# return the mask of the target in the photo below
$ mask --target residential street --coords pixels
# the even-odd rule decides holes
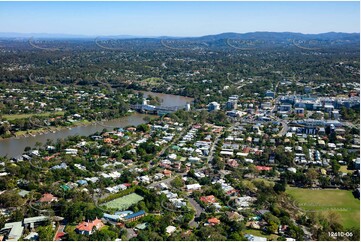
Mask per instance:
[[[194,221],[195,219],[195,218],[199,217],[202,212],[204,212],[204,210],[193,198],[187,197],[190,204],[194,209],[196,211],[196,215],[195,216],[189,223],[190,226],[193,227],[198,227],[198,223]]]

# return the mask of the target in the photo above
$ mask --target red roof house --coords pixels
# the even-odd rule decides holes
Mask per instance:
[[[50,203],[54,201],[58,201],[58,198],[54,196],[50,193],[47,193],[43,194],[41,198],[40,197],[39,202],[43,203],[48,202],[46,203]]]
[[[163,172],[164,175],[170,177],[171,177],[172,173],[172,171],[165,169]]]
[[[272,170],[272,167],[264,166],[256,166],[256,169],[259,171],[268,171]]]
[[[238,162],[234,159],[229,159],[231,160],[228,160],[227,164],[231,167],[235,168],[239,166]]]
[[[57,232],[55,236],[55,240],[57,241],[61,241],[63,236],[66,234],[63,232]]]
[[[208,218],[208,223],[213,226],[216,225],[220,224],[220,220],[216,218],[210,218],[209,220]]]
[[[97,230],[101,229],[104,225],[102,221],[99,219],[97,218],[93,221],[89,222],[84,221],[80,223],[76,226],[76,231],[80,234],[90,235],[96,230]]]
[[[214,203],[216,202],[216,198],[212,195],[208,195],[210,196],[203,196],[199,199],[202,201],[206,203]]]
[[[250,147],[246,147],[241,151],[244,153],[249,153],[251,149]]]

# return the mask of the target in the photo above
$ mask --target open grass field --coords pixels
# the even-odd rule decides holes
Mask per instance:
[[[131,194],[115,199],[105,203],[101,204],[101,206],[105,206],[108,208],[120,210],[125,210],[127,209],[134,204],[137,204],[139,201],[143,200],[143,197],[135,193],[131,193]]]
[[[341,166],[339,171],[345,173],[352,173],[355,171],[353,170],[347,170],[347,166]]]
[[[149,78],[142,80],[142,83],[147,84],[156,84],[160,82],[161,80],[161,78],[154,77],[150,77],[152,78]]]
[[[298,188],[288,187],[286,191],[289,194],[298,202],[298,206],[304,210],[312,212],[329,213],[330,211],[338,213],[340,215],[341,219],[340,223],[346,228],[355,227],[360,227],[360,201],[354,197],[351,191],[331,189],[325,189],[315,190]]]
[[[3,118],[5,118],[10,121],[10,120],[21,119],[28,118],[34,116],[41,116],[46,117],[52,115],[64,115],[64,111],[61,111],[57,112],[49,112],[41,113],[23,114],[19,114],[3,115]]]

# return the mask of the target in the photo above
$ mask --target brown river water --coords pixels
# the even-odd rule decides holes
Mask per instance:
[[[24,152],[25,146],[34,147],[37,142],[42,142],[40,143],[45,144],[48,139],[55,141],[58,139],[63,139],[69,136],[78,135],[84,136],[88,136],[98,131],[102,131],[106,126],[113,127],[123,127],[131,125],[138,125],[147,122],[143,119],[147,116],[151,116],[152,115],[142,114],[134,112],[130,115],[125,117],[110,120],[99,123],[90,124],[90,125],[74,127],[70,129],[66,128],[59,130],[54,133],[48,132],[50,133],[40,134],[34,136],[4,139],[5,140],[0,140],[0,156],[15,157],[20,155]],[[157,93],[149,92],[143,92],[145,97],[148,95],[157,96],[161,99],[161,104],[164,106],[181,106],[194,100],[191,98],[168,94]]]

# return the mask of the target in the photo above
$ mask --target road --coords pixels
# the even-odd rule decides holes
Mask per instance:
[[[218,134],[215,139],[211,146],[209,155],[208,156],[207,160],[207,164],[209,164],[209,162],[213,160],[213,155],[215,146],[218,142],[219,140],[220,134]]]
[[[189,223],[190,226],[193,227],[198,227],[198,223],[196,221],[195,223],[195,218],[198,218],[203,211],[204,213],[204,210],[193,198],[187,197],[190,204],[194,209],[196,211],[196,215],[195,216]]]
[[[277,135],[281,137],[285,135],[287,133],[288,129],[288,125],[287,121],[281,120],[283,121],[280,121],[282,125],[282,129],[281,130]]]
[[[285,135],[287,133],[288,129],[288,122],[286,120],[282,120],[276,116],[272,115],[270,115],[270,117],[276,120],[281,123],[282,127],[281,131],[277,134],[277,135],[281,137]],[[271,111],[271,113],[275,113],[277,110],[277,105],[279,102],[281,97],[279,95],[274,101],[274,106]],[[279,85],[280,82],[278,82],[275,89],[275,93],[277,93],[277,89]]]

